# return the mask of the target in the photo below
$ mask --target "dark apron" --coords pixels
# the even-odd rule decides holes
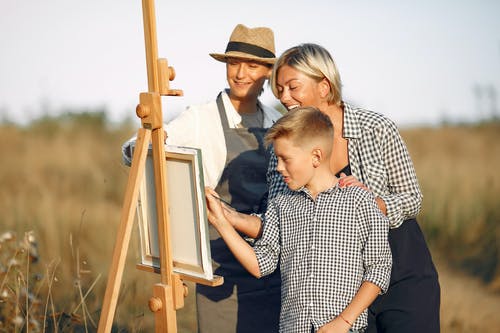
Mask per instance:
[[[278,270],[271,275],[258,279],[249,274],[234,257],[216,230],[210,225],[209,230],[211,254],[213,262],[214,274],[224,276],[224,285],[217,287],[209,287],[197,284],[197,297],[198,325],[200,333],[213,333],[278,332],[280,305],[280,274]],[[218,194],[240,212],[248,214],[265,212],[267,204],[267,185],[266,176],[268,161],[268,154],[264,146],[263,141],[266,129],[260,128],[230,128],[228,122],[221,95],[217,96],[217,105],[224,133],[227,150],[227,156],[224,170],[216,189]]]
[[[378,296],[369,308],[368,325],[367,333],[383,332],[392,333],[404,332],[409,333],[440,333],[440,287],[437,273],[423,234],[415,218],[404,221],[398,228],[390,229],[388,237],[393,258],[393,265],[391,275],[390,285],[386,294]]]
[[[370,305],[368,313],[368,327],[365,333],[440,333],[440,287],[437,273],[423,234],[416,219],[408,219],[403,222],[401,226],[389,230],[388,236],[393,262],[389,287],[387,292],[379,297]],[[341,172],[351,176],[351,170],[349,164]]]

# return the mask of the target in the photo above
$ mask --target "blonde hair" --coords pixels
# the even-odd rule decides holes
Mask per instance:
[[[288,138],[295,144],[301,146],[312,144],[314,145],[319,144],[323,148],[326,155],[330,156],[332,148],[333,136],[333,126],[329,117],[314,107],[297,107],[284,115],[269,129],[265,137],[265,141],[267,145],[273,143],[276,139],[284,137]]]
[[[342,96],[341,81],[339,72],[331,55],[326,49],[319,45],[311,43],[305,43],[291,48],[287,50],[279,57],[274,66],[269,82],[273,93],[279,99],[279,94],[276,80],[280,68],[286,65],[291,67],[303,73],[318,82],[325,79],[329,82],[330,90],[327,99],[329,103],[341,106]]]

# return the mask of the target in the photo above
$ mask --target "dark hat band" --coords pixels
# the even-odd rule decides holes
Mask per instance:
[[[236,51],[245,53],[253,55],[258,57],[265,58],[275,58],[275,54],[272,52],[264,48],[255,45],[242,42],[229,42],[226,49],[226,53],[230,51]]]

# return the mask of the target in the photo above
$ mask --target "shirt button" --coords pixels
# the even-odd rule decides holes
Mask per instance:
[[[310,278],[314,278],[314,273],[311,273],[310,276]]]
[[[312,301],[309,305],[311,307],[315,306],[314,305]]]

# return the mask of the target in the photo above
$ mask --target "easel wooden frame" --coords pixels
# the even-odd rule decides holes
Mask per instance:
[[[181,96],[183,91],[170,89],[169,84],[175,77],[175,72],[173,68],[168,66],[167,59],[158,59],[154,0],[142,0],[148,84],[148,93],[140,93],[140,102],[136,109],[136,114],[141,120],[142,127],[138,130],[135,149],[127,184],[120,222],[107,283],[98,329],[98,333],[105,333],[110,332],[116,307],[135,215],[140,184],[144,176],[145,165],[150,139],[152,144],[158,225],[158,231],[160,259],[160,283],[153,285],[153,296],[149,301],[149,309],[155,313],[155,332],[177,333],[176,310],[183,307],[187,289],[183,283],[179,274],[173,272],[172,254],[169,229],[169,220],[167,202],[167,191],[166,164],[164,146],[165,141],[161,103],[161,96]],[[213,280],[212,286],[220,285],[223,281],[220,276]],[[207,284],[206,281],[192,281]]]

